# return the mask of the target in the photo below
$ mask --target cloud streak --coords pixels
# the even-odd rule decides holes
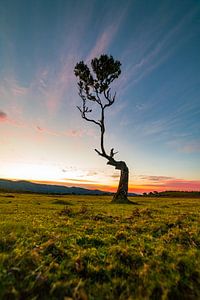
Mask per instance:
[[[126,5],[125,4],[123,9],[116,13],[114,22],[105,27],[106,26],[102,27],[105,28],[99,35],[94,46],[93,47],[90,52],[86,59],[87,64],[91,59],[92,59],[99,56],[104,53],[107,52],[111,44],[114,40],[115,37],[127,15],[129,7],[131,2],[128,1]],[[106,16],[110,19],[112,17],[110,14],[110,10],[109,12],[109,16]]]
[[[19,98],[25,96],[29,92],[29,88],[26,87],[21,85],[14,77],[13,75],[9,75],[11,76],[6,76],[2,81],[0,87],[0,94],[5,97],[5,96],[9,96],[11,99],[15,98],[13,99]]]
[[[106,51],[112,41],[114,37],[117,32],[118,27],[119,25],[117,26],[113,24],[106,28],[105,30],[100,36],[97,40],[95,45],[91,51],[89,55],[86,59],[86,62],[88,62],[95,57],[97,57],[99,56]]]
[[[34,90],[39,94],[40,98],[42,97],[48,112],[48,113],[53,114],[57,113],[59,109],[60,105],[67,93],[70,94],[69,92],[73,84],[74,77],[73,70],[75,63],[75,58],[71,55],[69,55],[63,59],[56,68],[46,68],[39,70],[36,76],[35,81],[33,81],[31,88],[31,94],[34,94]]]
[[[61,131],[49,129],[50,128],[43,127],[39,125],[35,125],[30,123],[26,121],[11,119],[13,118],[8,117],[8,114],[1,110],[0,111],[0,122],[2,123],[6,123],[13,126],[18,127],[24,128],[28,128],[35,131],[40,134],[55,136],[62,137],[81,138],[85,136],[88,136],[95,137],[95,131],[91,129],[86,130],[84,129],[69,129]]]
[[[82,184],[87,183],[85,184],[92,183],[94,184],[99,182],[96,181],[83,179],[68,178],[66,178],[62,179],[69,183],[76,183],[80,184],[78,183]]]
[[[70,129],[62,131],[50,130],[52,129],[45,128],[37,125],[36,127],[33,127],[36,131],[42,134],[52,135],[53,136],[57,136],[61,137],[61,136],[77,138],[77,137],[81,138],[85,136],[95,136],[95,135],[94,131],[90,129],[91,130],[75,129]]]
[[[155,182],[166,182],[166,181],[174,179],[173,177],[165,176],[155,176],[149,175],[151,176],[147,175],[139,175],[138,177],[139,179],[152,182],[152,181]]]
[[[171,56],[182,43],[189,39],[194,34],[192,33],[185,35],[180,38],[179,36],[184,27],[190,22],[193,16],[198,12],[196,8],[187,13],[179,22],[179,23],[170,30],[157,41],[155,39],[153,47],[151,45],[152,50],[148,51],[149,46],[152,44],[152,38],[149,42],[141,40],[141,50],[142,48],[141,55],[139,61],[135,63],[131,66],[127,68],[125,75],[122,75],[122,87],[125,91],[131,86],[135,85],[155,69],[158,67]],[[153,33],[152,34],[154,40],[154,35],[157,36],[157,23]]]

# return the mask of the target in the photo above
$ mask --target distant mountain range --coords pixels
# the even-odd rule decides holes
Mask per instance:
[[[104,192],[99,190],[91,190],[83,188],[77,187],[69,187],[56,185],[42,184],[34,183],[27,181],[22,180],[18,181],[14,181],[10,180],[0,179],[0,191],[13,192],[28,192],[32,193],[51,194],[63,194],[61,195],[68,194],[74,194],[79,195],[77,194],[86,195],[102,195],[109,194],[108,192]]]
[[[77,187],[69,187],[57,185],[42,184],[34,183],[27,181],[22,180],[18,181],[7,180],[5,179],[0,179],[0,191],[9,192],[28,192],[32,193],[49,194],[56,194],[65,195],[69,194],[82,195],[107,195],[111,194],[111,193],[98,190],[93,190]],[[130,196],[135,196],[136,194],[131,193]]]

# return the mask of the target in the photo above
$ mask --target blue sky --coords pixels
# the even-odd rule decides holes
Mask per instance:
[[[20,178],[36,180],[60,182],[64,184],[99,186],[106,188],[117,185],[118,173],[110,167],[106,166],[105,161],[92,150],[99,145],[99,130],[82,120],[76,107],[80,103],[73,69],[77,61],[83,60],[88,64],[92,58],[104,53],[109,54],[122,62],[122,73],[111,89],[117,92],[117,100],[107,113],[106,120],[107,130],[105,143],[108,148],[113,147],[119,151],[118,158],[126,161],[130,169],[130,184],[132,190],[145,190],[174,188],[179,189],[200,189],[200,55],[200,2],[195,0],[152,1],[91,1],[46,0],[34,1],[1,1],[0,22],[0,120],[1,149],[0,178]]]

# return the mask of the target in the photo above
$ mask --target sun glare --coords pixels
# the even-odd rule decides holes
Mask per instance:
[[[34,180],[42,181],[47,180],[52,181],[57,180],[61,177],[58,175],[61,175],[56,167],[36,164],[20,164],[20,166],[16,164],[17,165],[13,165],[9,167],[11,168],[7,168],[7,178],[17,179]]]
[[[67,168],[69,169],[63,169],[58,166],[29,163],[21,163],[19,164],[15,163],[8,166],[3,170],[4,174],[4,178],[18,180],[26,180],[46,182],[51,182],[61,184],[73,184],[77,185],[87,183],[85,184],[91,183],[91,184],[96,182],[97,178],[93,178],[93,176],[88,176],[88,171],[79,169]]]

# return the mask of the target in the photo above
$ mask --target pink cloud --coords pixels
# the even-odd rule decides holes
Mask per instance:
[[[162,185],[166,187],[167,187],[171,189],[186,190],[200,190],[200,180],[191,180],[177,179],[173,179],[175,180],[171,180],[164,184]]]
[[[135,180],[131,181],[130,182],[130,191],[140,192],[140,193],[144,192],[161,191],[171,190],[182,191],[200,191],[200,180],[191,180],[183,179],[167,176],[160,176],[138,175]]]
[[[22,121],[16,120],[10,117],[8,117],[8,114],[2,111],[0,111],[0,122],[4,123],[18,127],[27,127],[27,124],[26,123]]]
[[[145,191],[155,191],[153,190],[161,191],[168,190],[189,191],[200,191],[200,180],[194,180],[178,179],[173,177],[163,176],[151,176],[142,175],[138,176],[140,182],[141,179],[141,183],[136,185],[132,184],[131,183],[132,188],[142,187]]]
[[[160,190],[191,190],[189,191],[196,190],[196,191],[200,190],[200,180],[190,180],[178,179],[175,179],[171,180],[160,182],[152,184],[147,184],[148,187],[156,188]]]
[[[7,114],[4,112],[0,110],[0,122],[3,122],[7,121],[8,117],[7,119]]]

